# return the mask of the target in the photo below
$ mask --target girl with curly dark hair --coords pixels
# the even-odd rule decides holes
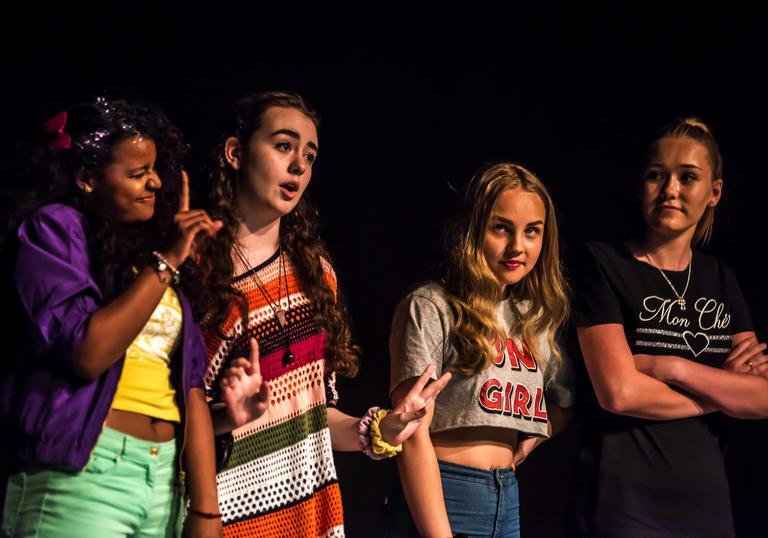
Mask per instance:
[[[13,280],[22,331],[0,389],[0,410],[9,476],[2,531],[7,536],[170,536],[179,534],[184,468],[190,495],[188,524],[195,535],[219,536],[212,427],[204,393],[205,344],[184,292],[197,277],[186,262],[198,234],[214,235],[221,226],[203,211],[188,209],[188,180],[180,165],[186,150],[181,134],[163,114],[144,106],[99,98],[53,117],[23,155],[26,165],[3,198],[13,203],[3,249],[14,257]]]
[[[217,433],[235,429],[231,456],[217,478],[225,535],[343,536],[343,515],[332,450],[361,451],[377,458],[396,455],[400,444],[412,434],[450,375],[446,375],[425,388],[432,370],[428,368],[400,404],[392,412],[372,407],[363,419],[351,417],[336,409],[335,373],[351,377],[358,369],[357,350],[353,344],[329,256],[317,233],[316,212],[304,196],[319,149],[316,115],[296,93],[270,92],[247,96],[236,103],[236,126],[217,148],[212,180],[212,201],[224,224],[215,241],[207,241],[198,256],[208,298],[202,302],[209,313],[203,324],[210,358],[205,381],[229,411],[213,415]],[[240,359],[249,339],[258,341],[258,352],[252,342],[251,360]],[[220,394],[215,390],[228,375]]]

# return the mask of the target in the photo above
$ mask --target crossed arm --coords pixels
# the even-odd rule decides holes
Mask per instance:
[[[758,343],[755,332],[743,332],[733,335],[732,351],[721,368],[715,368],[674,356],[635,355],[635,361],[639,370],[663,382],[680,388],[690,393],[706,399],[718,409],[730,416],[747,419],[768,418],[768,358],[763,352],[766,348],[766,344]]]
[[[768,369],[768,360],[763,353],[766,345],[758,343],[753,332],[744,332],[733,335],[734,347],[722,368],[713,368],[676,356],[633,355],[626,340],[622,324],[597,325],[578,329],[578,338],[589,374],[600,406],[613,413],[655,420],[680,419],[719,410],[729,415],[741,418],[760,418],[768,416],[768,379],[763,375]]]

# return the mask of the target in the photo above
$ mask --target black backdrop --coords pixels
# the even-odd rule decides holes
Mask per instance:
[[[232,100],[247,90],[288,89],[300,92],[321,111],[320,156],[309,192],[322,211],[323,229],[363,352],[358,379],[341,383],[341,409],[356,414],[386,399],[388,380],[387,336],[392,309],[408,289],[438,273],[443,222],[453,203],[452,188],[489,161],[517,160],[538,173],[550,187],[557,205],[566,262],[582,241],[615,237],[628,227],[633,212],[631,182],[650,132],[676,116],[698,114],[715,128],[725,156],[725,194],[711,251],[725,258],[740,277],[760,337],[768,339],[768,281],[764,276],[766,170],[765,37],[758,15],[733,5],[622,3],[621,7],[544,5],[538,8],[498,10],[478,6],[462,12],[445,6],[419,9],[384,4],[312,9],[287,3],[270,6],[175,3],[38,2],[3,7],[1,50],[4,94],[1,148],[4,156],[22,129],[71,103],[97,93],[143,99],[162,106],[184,130],[193,146],[189,166],[198,196],[204,191],[201,168],[224,126]],[[523,533],[528,536],[560,536],[569,497],[574,430],[546,444],[520,468]],[[761,486],[768,478],[763,457],[768,447],[768,430],[764,422],[737,422],[728,455],[737,525],[743,536],[765,535],[760,517],[768,498]],[[374,536],[384,496],[395,478],[393,463],[373,463],[357,454],[337,454],[349,536]]]

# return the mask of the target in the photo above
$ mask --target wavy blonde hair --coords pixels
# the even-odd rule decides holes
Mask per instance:
[[[464,194],[464,209],[449,235],[446,286],[449,302],[456,318],[452,334],[459,358],[456,369],[467,376],[477,374],[488,366],[496,354],[495,343],[505,341],[507,337],[497,320],[498,305],[503,299],[502,290],[483,253],[483,240],[493,215],[496,202],[503,192],[519,188],[538,195],[544,204],[546,213],[541,256],[532,270],[518,283],[510,287],[510,298],[516,302],[527,301],[530,306],[526,309],[517,308],[518,322],[510,331],[510,336],[522,337],[534,357],[543,359],[537,344],[539,335],[545,334],[558,362],[549,371],[553,377],[563,359],[555,340],[557,333],[567,318],[569,307],[566,284],[560,260],[557,225],[553,202],[546,188],[539,178],[522,166],[512,163],[501,163],[489,167],[467,184]]]

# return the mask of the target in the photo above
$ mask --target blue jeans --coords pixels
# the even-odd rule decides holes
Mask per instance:
[[[487,471],[446,462],[438,461],[439,465],[445,505],[451,529],[454,535],[463,535],[471,537],[520,538],[519,516],[519,501],[517,480],[514,471],[510,468],[497,469]],[[412,520],[400,484],[389,498],[385,510],[384,537],[404,537],[419,536]]]

